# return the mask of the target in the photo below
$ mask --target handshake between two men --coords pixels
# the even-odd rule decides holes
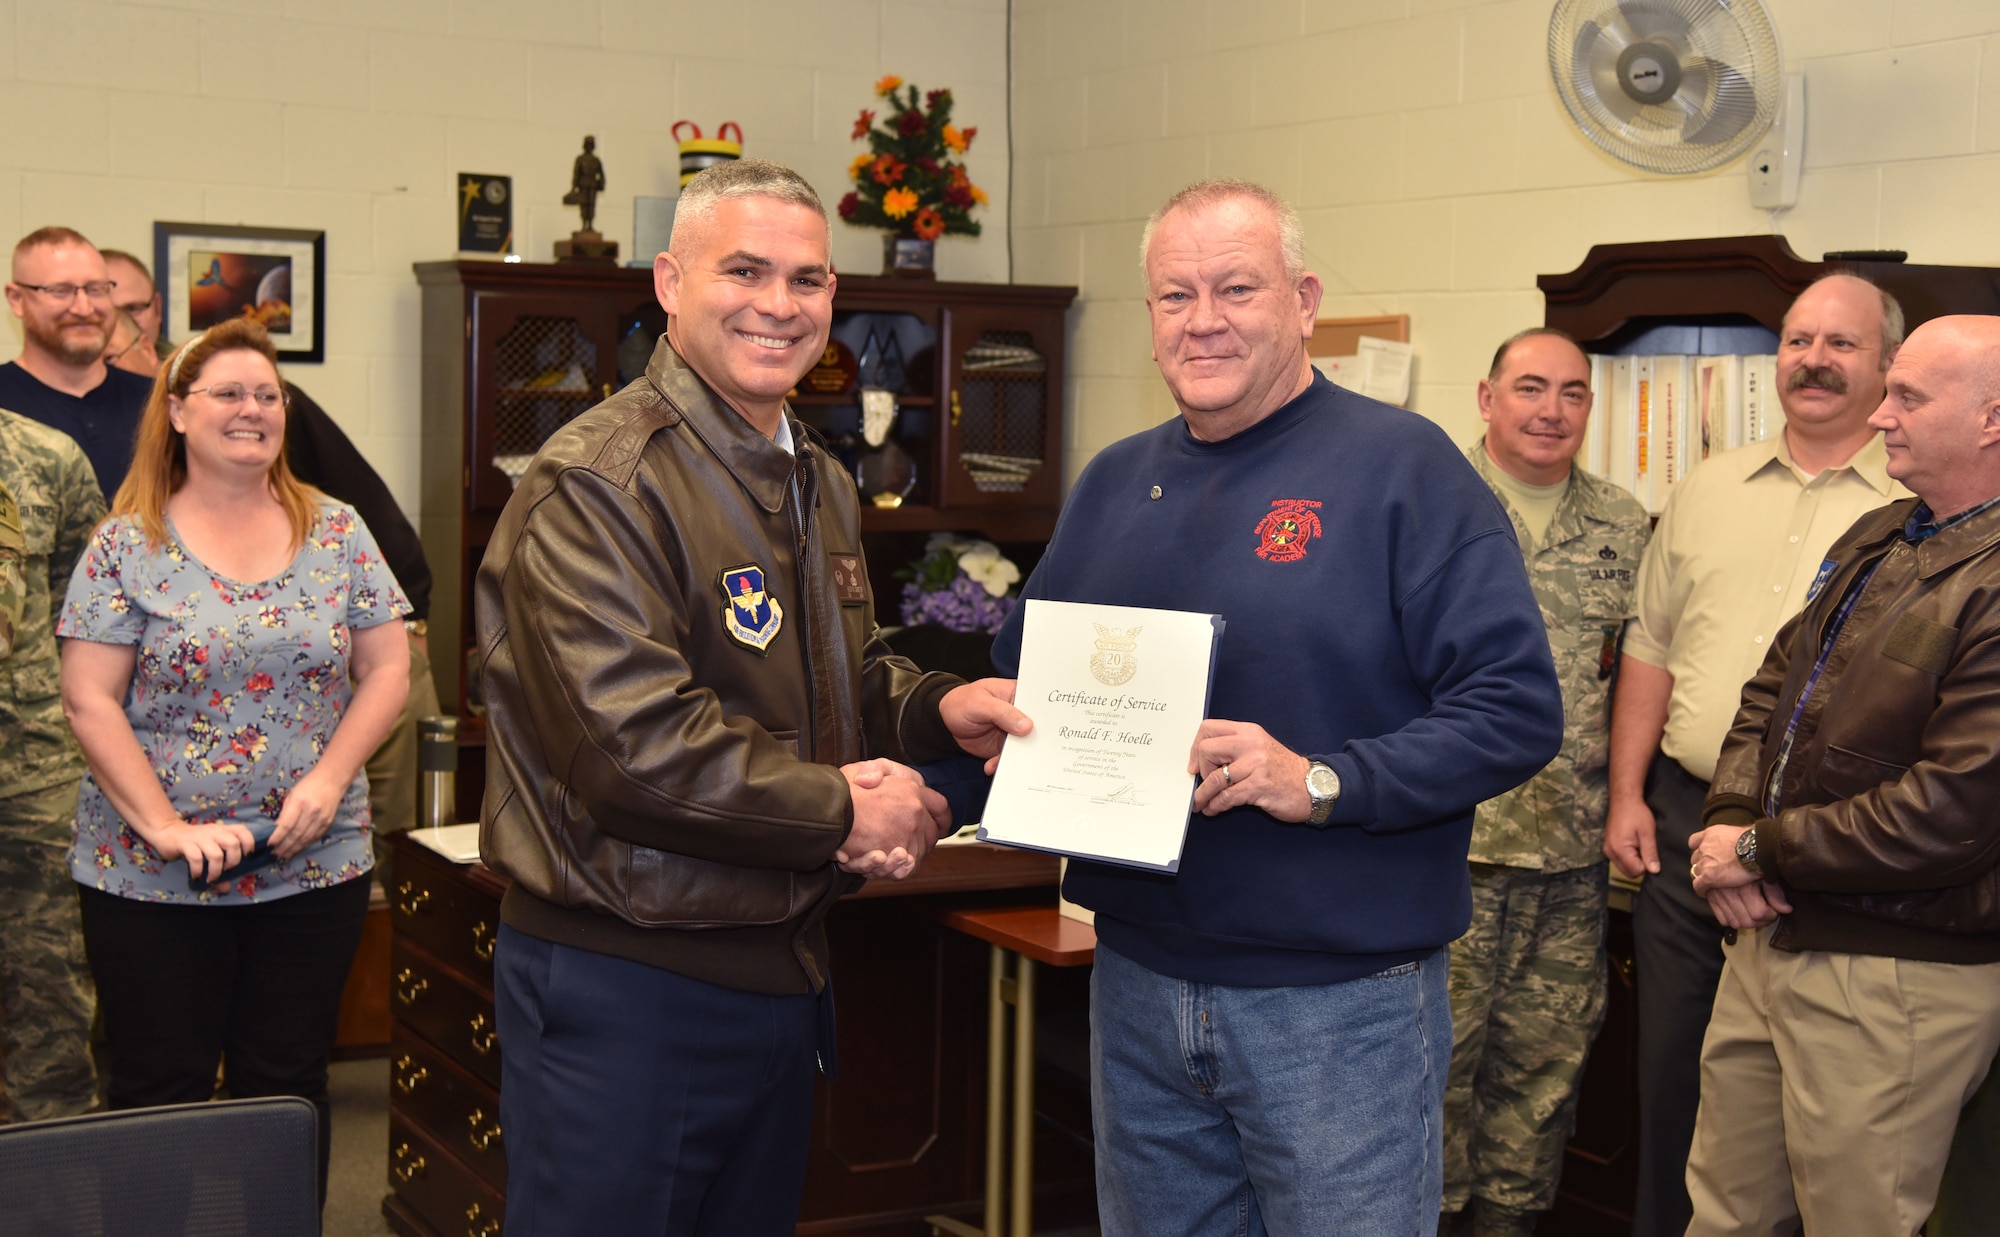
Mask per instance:
[[[853,825],[835,859],[841,870],[870,878],[902,879],[910,876],[934,844],[957,829],[944,796],[928,786],[919,771],[899,762],[880,758],[844,764],[841,769],[849,784],[853,802]],[[940,717],[964,751],[985,761],[984,770],[989,776],[997,767],[1000,750],[1008,734],[1028,734],[1033,722],[1014,705],[1015,680],[988,678],[954,688],[939,703]]]

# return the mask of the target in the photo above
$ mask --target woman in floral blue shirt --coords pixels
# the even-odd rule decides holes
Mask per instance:
[[[236,319],[186,343],[159,375],[141,424],[133,467],[72,577],[61,619],[63,704],[88,761],[70,860],[111,1050],[110,1104],[114,1109],[205,1100],[213,1093],[218,1057],[232,1096],[299,1095],[321,1109],[321,1198],[328,1144],[327,1069],[342,990],[365,920],[372,857],[364,761],[393,723],[407,690],[407,647],[399,619],[409,608],[359,517],[293,478],[283,452],[286,400],[268,335],[256,322]]]

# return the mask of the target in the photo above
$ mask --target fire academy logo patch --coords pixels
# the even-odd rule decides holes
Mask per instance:
[[[764,571],[761,567],[752,564],[728,568],[719,574],[717,582],[724,595],[723,620],[726,632],[737,643],[763,654],[782,629],[784,614],[781,605],[766,592]]]
[[[1255,529],[1260,542],[1255,552],[1259,558],[1278,563],[1294,562],[1306,556],[1308,541],[1322,534],[1321,523],[1315,511],[1323,505],[1318,501],[1299,499],[1279,499],[1272,502],[1272,510],[1263,517]]]

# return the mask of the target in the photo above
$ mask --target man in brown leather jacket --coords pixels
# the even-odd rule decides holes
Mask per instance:
[[[1703,1051],[1700,1113],[1687,1176],[1695,1212],[1689,1235],[1804,1232],[1877,1236],[1915,1233],[1930,1213],[1960,1108],[1979,1086],[2000,1045],[2000,630],[2000,317],[1938,318],[1914,331],[1888,371],[1886,397],[1869,422],[1884,433],[1890,473],[1918,495],[1861,518],[1829,551],[1803,612],[1785,627],[1745,691],[1692,846],[1695,886],[1734,933]]]
[[[487,863],[512,878],[495,955],[510,1233],[791,1234],[805,1170],[815,1060],[832,1052],[825,916],[865,876],[904,877],[951,823],[943,801],[908,765],[966,751],[992,758],[1006,730],[1027,730],[1007,684],[922,673],[879,641],[861,553],[857,493],[841,468],[785,411],[784,397],[825,350],[834,291],[826,213],[807,182],[778,165],[749,159],[708,170],[682,190],[671,250],[655,259],[656,292],[671,321],[643,379],[562,427],[540,451],[502,514],[475,584],[490,738],[480,849]]]

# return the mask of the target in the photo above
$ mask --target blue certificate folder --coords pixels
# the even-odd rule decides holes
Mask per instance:
[[[1114,606],[1028,600],[1015,702],[1037,723],[1030,736],[1007,738],[977,837],[993,843],[1149,871],[1177,873],[1196,781],[1185,772],[1187,754],[1208,711],[1225,620],[1220,615]]]
[[[247,824],[257,845],[236,865],[226,869],[218,876],[212,876],[206,879],[195,875],[193,865],[189,864],[188,884],[190,891],[199,892],[208,889],[218,880],[230,880],[268,866],[277,861],[277,854],[269,848],[269,839],[276,829],[275,820],[260,820]]]

